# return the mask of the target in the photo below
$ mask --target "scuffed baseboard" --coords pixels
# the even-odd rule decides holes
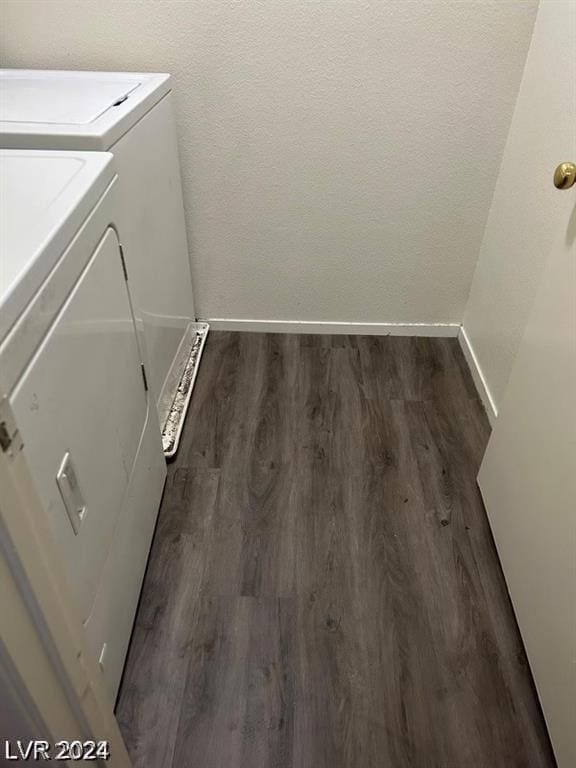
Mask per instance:
[[[261,320],[218,318],[209,318],[205,320],[214,331],[221,330],[273,333],[330,334],[416,336],[439,337],[457,337],[460,330],[460,323],[370,323],[307,321]]]
[[[458,339],[465,358],[471,373],[472,377],[480,398],[486,411],[491,426],[494,427],[498,414],[497,408],[475,353],[470,341],[463,326],[459,329]]]

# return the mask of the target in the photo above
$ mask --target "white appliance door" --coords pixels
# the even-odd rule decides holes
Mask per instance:
[[[558,762],[559,768],[573,768],[576,763],[576,219],[576,206],[572,216],[567,216],[549,259],[512,372],[505,398],[478,476],[479,483]],[[572,195],[576,205],[575,187],[557,195]],[[566,160],[576,160],[576,146],[574,155]]]
[[[46,511],[83,619],[88,617],[123,504],[147,419],[148,402],[143,383],[137,338],[116,232],[108,228],[49,331],[10,396],[11,405],[24,442],[24,450],[41,500]]]

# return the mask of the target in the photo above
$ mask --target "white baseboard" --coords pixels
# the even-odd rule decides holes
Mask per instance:
[[[490,423],[493,428],[497,418],[498,411],[488,385],[481,368],[470,341],[463,326],[461,326],[458,338],[460,345],[469,368],[478,393],[486,411]]]
[[[210,324],[211,330],[219,330],[278,333],[324,334],[379,335],[441,337],[457,337],[460,330],[460,324],[456,323],[367,323],[345,322],[301,321],[262,320],[215,318],[210,318],[205,321]]]

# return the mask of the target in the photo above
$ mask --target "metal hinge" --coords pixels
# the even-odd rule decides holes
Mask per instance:
[[[141,364],[141,369],[144,386],[145,391],[148,392],[148,385],[146,372],[144,364]]]
[[[125,281],[128,282],[128,276],[126,264],[124,254],[123,248],[121,244],[119,244],[120,255],[121,259],[122,267],[124,275]]]
[[[5,453],[12,457],[21,450],[24,445],[17,427],[14,415],[10,406],[8,398],[5,396],[0,403],[0,449]]]

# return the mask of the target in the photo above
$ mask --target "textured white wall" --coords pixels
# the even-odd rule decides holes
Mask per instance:
[[[544,265],[554,241],[566,227],[566,221],[571,220],[572,238],[576,223],[576,213],[573,191],[559,192],[553,187],[552,177],[555,166],[562,161],[573,161],[572,152],[576,128],[570,120],[575,111],[567,108],[567,99],[575,99],[576,53],[571,46],[572,35],[567,34],[566,19],[576,28],[576,4],[571,0],[543,0],[540,7],[491,207],[463,323],[496,407],[501,403],[512,366],[537,290]]]
[[[479,0],[475,2],[436,0],[167,0],[155,3],[148,0],[1,0],[0,47],[4,66],[168,71],[174,74],[189,233],[199,314],[204,317],[377,322],[461,321],[519,84],[537,5],[536,0]]]

